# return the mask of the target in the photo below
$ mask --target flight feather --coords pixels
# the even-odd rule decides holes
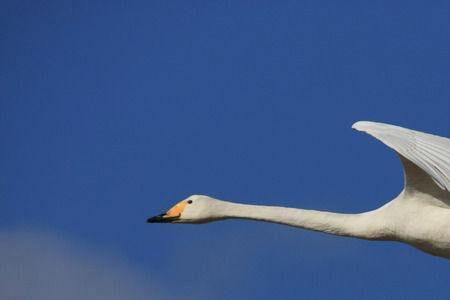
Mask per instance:
[[[357,130],[368,133],[376,138],[427,173],[440,188],[450,191],[450,139],[430,134],[404,128],[388,124],[365,121],[358,121],[351,127]]]

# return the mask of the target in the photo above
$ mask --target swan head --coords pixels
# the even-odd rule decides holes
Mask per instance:
[[[177,203],[165,212],[156,216],[147,219],[147,223],[190,223],[192,224],[205,223],[221,219],[219,206],[224,202],[207,196],[199,195],[193,195]]]

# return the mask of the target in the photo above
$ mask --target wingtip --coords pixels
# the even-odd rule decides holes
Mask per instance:
[[[352,130],[353,129],[360,131],[364,131],[366,126],[374,123],[375,122],[367,121],[359,121],[355,122],[352,126]]]

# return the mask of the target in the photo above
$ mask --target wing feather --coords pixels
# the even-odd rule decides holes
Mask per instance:
[[[370,134],[394,150],[402,156],[427,173],[440,188],[445,190],[450,191],[450,139],[430,134],[404,128],[388,124],[365,121],[360,121],[353,124],[352,128]],[[407,186],[415,183],[406,182]],[[407,171],[405,166],[405,173]]]

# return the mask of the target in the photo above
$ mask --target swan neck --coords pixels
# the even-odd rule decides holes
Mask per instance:
[[[224,206],[222,219],[241,219],[254,220],[275,223],[337,235],[355,237],[365,239],[383,239],[382,226],[377,226],[376,218],[372,217],[376,211],[357,214],[345,214],[322,211],[300,209],[272,206],[263,206],[224,202]]]

